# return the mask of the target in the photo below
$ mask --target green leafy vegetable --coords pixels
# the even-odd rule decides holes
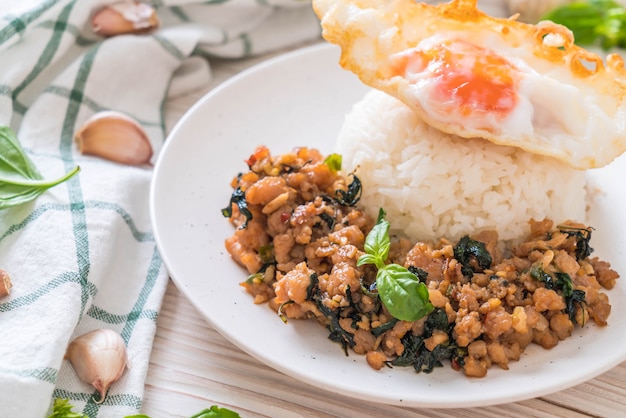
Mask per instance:
[[[318,286],[319,280],[317,273],[314,273],[309,276],[310,282],[308,286],[307,285],[306,296],[307,300],[312,300],[316,286]]]
[[[587,228],[580,228],[564,225],[559,225],[558,228],[561,232],[574,237],[576,241],[576,249],[575,254],[577,260],[582,260],[590,256],[594,249],[590,245],[591,234],[593,229],[591,227]]]
[[[348,191],[340,190],[336,190],[336,196],[337,200],[341,205],[348,206],[353,206],[357,204],[361,197],[362,193],[362,185],[360,179],[356,175],[352,174],[353,180],[348,186]]]
[[[462,237],[454,248],[454,256],[462,266],[462,273],[471,278],[474,272],[481,271],[490,267],[492,263],[492,257],[486,248],[484,243],[472,239],[467,236]]]
[[[339,154],[334,153],[329,155],[325,158],[324,163],[328,166],[331,171],[331,172],[335,173],[341,170],[342,164],[342,156]]]
[[[545,283],[545,288],[559,292],[560,292],[565,301],[566,305],[565,313],[569,316],[570,320],[575,321],[576,305],[581,307],[586,304],[586,293],[582,290],[574,289],[573,283],[570,276],[566,273],[560,272],[556,272],[552,275],[544,271],[543,267],[540,265],[534,265],[530,270],[530,276],[536,280]]]
[[[351,348],[355,346],[354,335],[342,328],[339,322],[342,309],[334,310],[328,307],[323,303],[324,299],[324,295],[318,285],[318,279],[316,274],[315,276],[311,276],[311,282],[307,290],[307,297],[310,291],[310,300],[314,301],[317,307],[323,315],[329,319],[329,323],[327,326],[329,333],[329,339],[334,342],[341,344],[345,354],[348,355],[347,347]]]
[[[397,319],[409,321],[415,321],[427,315],[434,309],[429,300],[429,295],[426,285],[420,282],[418,277],[407,269],[397,264],[386,264],[390,247],[389,222],[384,219],[385,215],[384,209],[380,209],[377,223],[367,236],[364,247],[366,253],[359,258],[357,265],[373,264],[377,267],[376,285],[380,299],[390,313]]]
[[[346,296],[349,302],[349,307],[340,307],[333,309],[324,304],[325,294],[319,287],[319,278],[315,272],[309,276],[310,282],[307,288],[307,300],[313,301],[321,313],[329,320],[326,327],[330,333],[328,337],[331,341],[339,343],[342,347],[346,356],[348,355],[348,347],[352,348],[356,344],[354,340],[354,334],[347,331],[342,328],[339,322],[341,318],[353,318],[353,328],[355,323],[359,318],[359,314],[351,297],[350,285],[346,288]]]
[[[229,409],[214,405],[207,409],[206,409],[190,417],[191,418],[240,418],[239,414]]]
[[[396,318],[392,318],[391,320],[377,327],[372,328],[371,333],[376,337],[378,337],[383,334],[387,331],[392,329],[398,321],[398,319]]]
[[[249,221],[254,217],[248,208],[248,204],[245,198],[245,192],[238,186],[233,192],[230,199],[229,203],[227,207],[221,210],[222,215],[229,218],[233,215],[232,205],[234,204],[237,206],[241,214],[245,216],[246,220],[240,227],[240,229],[245,229]]]
[[[429,302],[429,294],[426,286],[418,280],[416,276],[403,267],[397,264],[390,264],[379,270],[376,279],[379,296],[385,306],[393,316],[399,319],[409,321],[414,321],[427,315],[432,310],[432,306]]]
[[[410,272],[417,276],[418,279],[422,282],[426,282],[426,280],[428,276],[428,272],[424,270],[414,266],[409,266],[408,269]]]
[[[68,399],[55,398],[54,400],[52,413],[47,418],[87,418],[87,416],[79,413],[73,412],[73,406]],[[239,414],[229,409],[212,405],[211,407],[203,410],[188,418],[240,418]],[[126,416],[123,418],[151,418],[147,415],[143,414],[136,414],[132,415]]]
[[[271,245],[261,246],[259,249],[259,254],[261,262],[265,265],[275,264],[274,248],[273,245],[269,244]]]
[[[64,399],[56,398],[54,400],[52,412],[48,418],[83,418],[87,416],[79,413],[73,412],[73,407],[68,399]]]
[[[44,180],[34,164],[28,157],[22,148],[14,132],[8,126],[0,126],[0,209],[2,209],[22,204],[33,200],[50,188],[59,184],[67,180],[81,170],[78,166],[60,178],[52,181]]]
[[[543,16],[541,20],[550,20],[568,27],[573,33],[577,44],[582,45],[597,45],[606,50],[615,47],[626,47],[626,11],[622,5],[612,0],[590,0],[588,1],[578,1],[558,7]]]
[[[250,275],[246,278],[245,282],[248,284],[260,283],[264,281],[266,277],[266,272],[268,268],[276,263],[274,255],[274,248],[272,244],[265,246],[261,246],[258,253],[260,257],[262,264],[260,268],[257,272]]]
[[[284,306],[285,306],[296,303],[292,300],[288,300],[288,301],[282,303],[279,307],[277,312],[280,319],[286,324],[288,323],[288,319],[286,315],[282,312]]]
[[[402,367],[413,366],[416,372],[431,373],[435,367],[443,367],[443,360],[449,360],[458,367],[462,367],[464,363],[464,358],[467,354],[467,348],[462,348],[455,344],[452,335],[454,324],[450,324],[445,310],[436,308],[428,317],[425,323],[423,335],[416,335],[412,333],[406,333],[401,340],[404,347],[402,354],[389,363],[393,366],[398,366]],[[448,334],[449,338],[447,342],[439,344],[431,352],[426,348],[424,342],[427,338],[431,337],[436,330],[442,331]]]
[[[265,277],[264,271],[260,271],[258,272],[250,275],[246,278],[245,282],[248,284],[253,284],[256,282],[260,283],[264,281]]]
[[[319,216],[326,224],[327,225],[329,230],[332,231],[336,223],[336,219],[330,215],[326,213],[321,213]]]

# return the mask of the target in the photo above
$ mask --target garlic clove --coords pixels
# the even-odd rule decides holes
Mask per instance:
[[[122,113],[114,111],[102,111],[95,114],[85,122],[75,136],[75,138],[80,154],[96,156],[120,163],[131,165],[139,165],[149,163],[153,153],[152,147],[146,133],[139,123],[132,118]]]
[[[105,7],[99,10],[92,18],[92,27],[95,33],[107,37],[123,34],[129,34],[133,33],[137,34],[147,32],[158,27],[160,23],[156,10],[151,6],[147,4],[134,1],[122,1]]]
[[[93,386],[100,395],[100,399],[97,403],[102,403],[111,384],[119,380],[126,368],[128,363],[126,348],[124,341],[118,333],[109,329],[97,329],[82,335],[73,340],[69,345],[64,357],[72,364],[80,380]]]
[[[4,270],[0,269],[0,298],[2,298],[9,295],[12,287],[12,283],[9,274]]]

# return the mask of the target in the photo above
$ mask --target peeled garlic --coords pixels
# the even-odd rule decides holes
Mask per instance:
[[[505,0],[508,6],[508,10],[511,15],[515,14],[519,14],[519,20],[528,23],[537,23],[541,18],[544,15],[551,10],[557,7],[574,2],[575,0]]]
[[[81,381],[93,385],[100,395],[100,399],[97,403],[102,403],[111,384],[120,378],[127,366],[128,362],[125,343],[119,334],[109,329],[98,329],[82,335],[73,340],[68,347],[65,356],[71,363]]]
[[[160,22],[154,8],[150,5],[134,1],[122,1],[105,7],[97,12],[92,19],[92,25],[94,32],[107,37],[123,34],[136,33],[143,33],[158,27]]]
[[[114,111],[101,111],[89,118],[75,135],[75,139],[80,153],[88,155],[98,156],[113,161],[130,165],[139,165],[149,163],[153,153],[152,148],[147,135],[139,123],[132,118],[122,113]]]

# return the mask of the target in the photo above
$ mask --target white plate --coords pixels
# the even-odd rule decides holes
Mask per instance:
[[[522,400],[565,389],[602,373],[626,359],[626,297],[624,283],[620,282],[609,294],[614,307],[607,328],[601,329],[591,326],[581,330],[549,351],[533,345],[507,372],[494,366],[483,379],[468,378],[446,366],[430,374],[416,374],[412,368],[398,368],[375,371],[366,364],[364,357],[352,353],[347,358],[339,345],[328,340],[326,329],[312,321],[291,321],[286,325],[265,305],[256,305],[238,284],[248,275],[232,261],[224,248],[224,239],[234,231],[220,211],[228,202],[231,194],[230,181],[237,173],[247,169],[244,161],[258,145],[267,145],[274,154],[288,151],[297,146],[315,146],[325,153],[333,151],[333,143],[345,114],[366,90],[354,75],[339,68],[337,50],[327,44],[297,51],[259,65],[228,81],[205,96],[187,113],[170,135],[156,165],[151,191],[151,215],[158,247],[175,284],[208,321],[240,348],[274,368],[314,386],[351,397],[397,405],[436,408],[481,406]],[[593,183],[602,187],[591,206],[591,223],[596,229],[591,242],[596,254],[611,262],[618,271],[625,275],[626,223],[622,220],[626,202],[618,184],[626,172],[623,158],[607,168],[590,173]]]

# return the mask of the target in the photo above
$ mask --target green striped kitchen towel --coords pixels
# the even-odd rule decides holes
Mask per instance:
[[[56,178],[78,165],[80,173],[27,204],[0,210],[0,268],[8,271],[14,284],[10,295],[0,299],[0,417],[46,417],[53,398],[69,399],[75,409],[90,417],[122,417],[140,412],[144,385],[157,318],[168,277],[154,242],[149,219],[148,198],[152,165],[130,166],[80,154],[73,139],[76,130],[96,111],[112,109],[134,116],[147,131],[156,157],[164,139],[164,104],[168,97],[194,89],[209,79],[211,57],[237,58],[265,52],[319,36],[319,24],[306,0],[154,0],[150,3],[157,11],[162,25],[154,32],[104,38],[93,32],[90,21],[95,12],[120,0],[0,0],[0,124],[10,126],[17,134],[23,148],[45,178]],[[91,386],[79,381],[69,362],[63,358],[68,342],[79,335],[97,328],[110,328],[120,333],[127,345],[132,367],[112,386],[104,403],[97,404],[99,397]]]

